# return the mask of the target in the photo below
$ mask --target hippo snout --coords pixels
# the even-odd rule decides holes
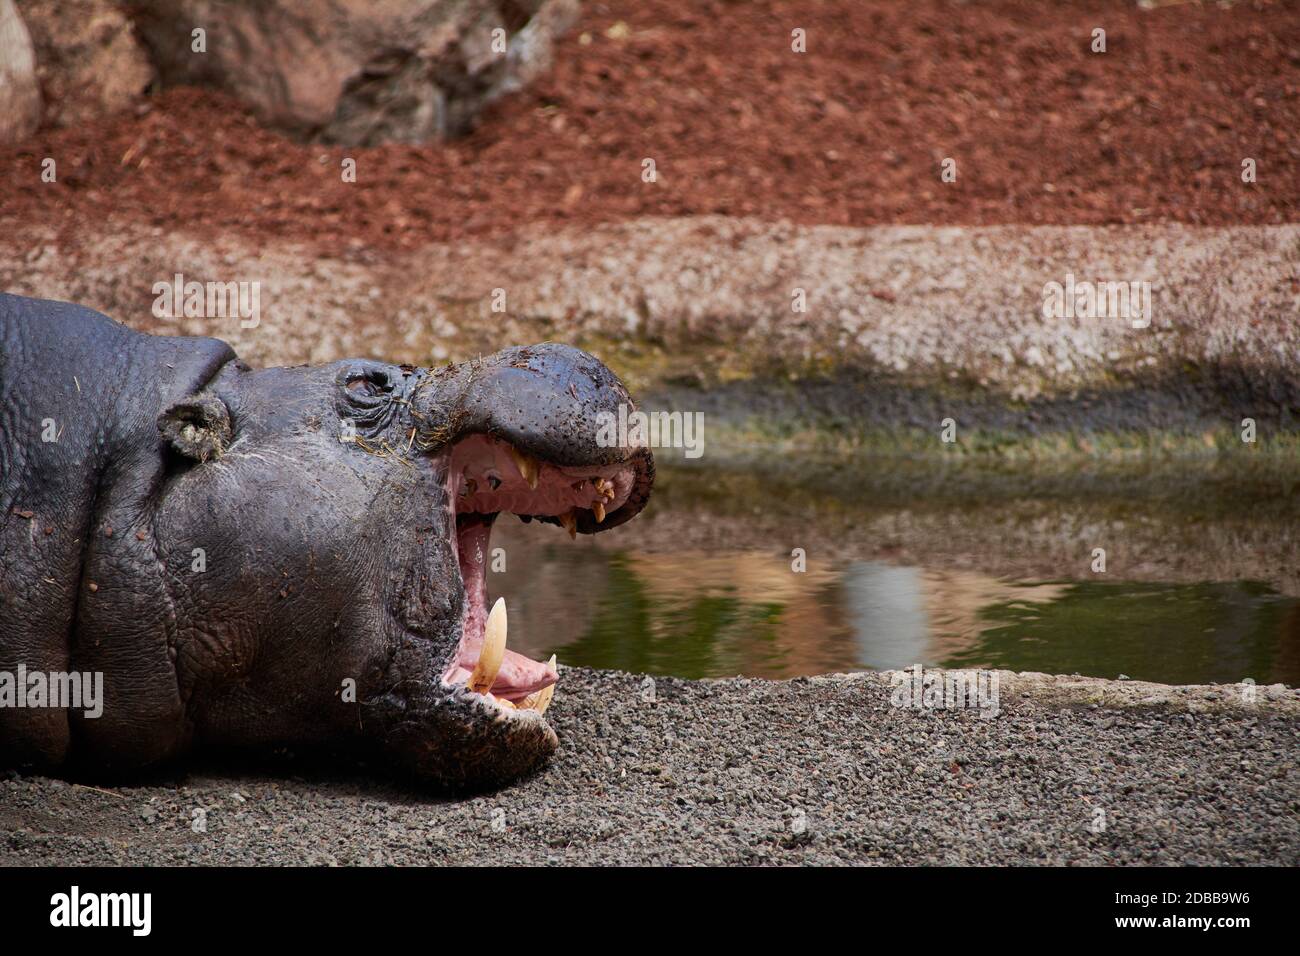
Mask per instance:
[[[442,484],[448,511],[446,547],[456,559],[454,588],[463,598],[448,639],[420,644],[429,651],[405,666],[418,676],[394,686],[375,711],[387,749],[422,777],[459,787],[497,784],[535,768],[558,747],[557,737],[544,718],[560,680],[556,658],[538,662],[510,649],[507,598],[499,597],[489,609],[486,566],[494,523],[505,511],[525,521],[552,524],[571,535],[597,533],[625,523],[645,506],[654,477],[653,458],[647,448],[621,446],[604,438],[601,425],[632,404],[624,385],[593,356],[572,347],[550,344],[506,350],[486,359],[418,376],[398,390],[415,423],[408,443],[422,454],[422,465]]]

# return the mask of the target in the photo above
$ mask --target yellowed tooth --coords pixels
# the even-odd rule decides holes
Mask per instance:
[[[535,710],[540,714],[544,714],[548,708],[554,695],[555,684],[551,684],[535,694],[536,699],[533,703],[531,709]]]
[[[570,535],[571,539],[576,539],[576,516],[571,508],[569,511],[557,516],[561,525]]]
[[[540,713],[545,713],[554,695],[556,684],[550,684],[537,693],[537,700],[533,707]],[[558,665],[556,655],[553,654],[548,663],[551,669],[556,671],[558,676]]]
[[[487,694],[495,681],[503,662],[507,641],[507,617],[504,599],[498,598],[487,619],[485,627],[485,638],[479,659],[468,681],[468,687],[477,693]]]
[[[540,466],[537,460],[509,445],[508,448],[510,455],[521,475],[532,489],[536,489],[540,470]]]
[[[496,703],[507,709],[517,709],[516,704],[504,697],[494,697],[493,698]]]
[[[597,523],[602,523],[605,519],[606,514],[603,502],[599,501],[592,504],[592,510],[595,516]]]
[[[518,709],[523,710],[530,709],[535,710],[540,714],[544,714],[552,699],[556,685],[552,684],[528,696],[519,702]],[[556,655],[552,655],[548,663],[553,670],[557,667]]]

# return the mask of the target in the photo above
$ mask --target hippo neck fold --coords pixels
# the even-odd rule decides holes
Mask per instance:
[[[0,615],[10,636],[0,653],[0,670],[14,670],[20,661],[30,670],[61,671],[78,670],[78,647],[114,630],[113,623],[138,611],[144,601],[170,601],[149,544],[150,500],[164,480],[166,464],[156,416],[168,402],[211,381],[236,356],[226,343],[204,338],[162,338],[137,333],[92,310],[74,305],[0,295],[0,408]],[[0,734],[32,741],[33,757],[58,760],[66,752],[82,718],[54,707],[37,711],[12,711],[0,716]],[[151,593],[113,597],[99,590],[98,573],[119,562],[146,567]],[[150,683],[177,680],[168,651],[169,634],[165,629],[129,650],[146,658],[142,665]],[[15,721],[40,725],[21,729],[7,726]]]

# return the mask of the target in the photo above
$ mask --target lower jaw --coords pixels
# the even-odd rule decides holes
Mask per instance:
[[[464,591],[464,607],[461,624],[461,639],[457,655],[444,676],[445,683],[478,693],[504,709],[546,711],[558,676],[554,657],[545,664],[504,648],[506,618],[504,606],[496,612],[498,616],[492,622],[501,639],[500,664],[494,673],[485,673],[484,666],[491,667],[492,652],[485,653],[485,648],[490,642],[487,600],[486,571],[491,529],[497,515],[468,514],[457,516],[456,549]]]

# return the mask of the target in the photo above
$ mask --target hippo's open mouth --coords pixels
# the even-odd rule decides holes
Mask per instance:
[[[645,475],[630,462],[588,466],[562,466],[532,456],[504,440],[476,434],[460,441],[451,449],[447,490],[455,512],[455,532],[453,539],[465,593],[459,647],[442,679],[446,683],[480,695],[506,712],[533,710],[543,714],[550,702],[558,678],[555,657],[545,664],[507,649],[506,609],[502,598],[488,613],[486,573],[491,527],[499,512],[510,511],[525,521],[538,520],[558,525],[575,537],[578,532],[591,533],[619,524],[638,511],[649,486]]]

